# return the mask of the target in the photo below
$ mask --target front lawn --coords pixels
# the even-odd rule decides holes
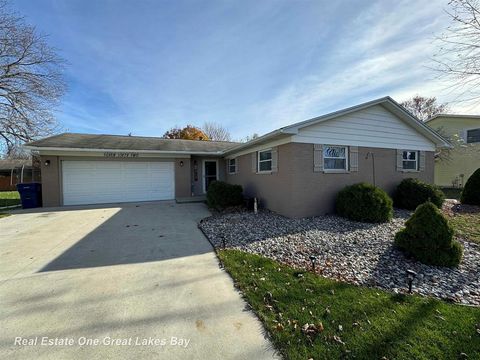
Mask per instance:
[[[0,208],[2,207],[18,205],[20,204],[20,196],[18,192],[16,191],[1,191],[0,194]]]
[[[442,209],[444,213],[448,218],[455,231],[457,237],[461,238],[474,243],[480,244],[480,206],[467,205],[447,200],[444,204]]]
[[[223,250],[218,252],[219,258],[267,329],[276,348],[288,359],[414,359],[435,359],[480,358],[480,309],[451,304],[431,298],[395,294],[376,289],[361,287],[331,280],[306,272],[299,271],[266,258],[236,250]]]
[[[449,221],[454,228],[458,236],[467,240],[480,244],[480,213],[467,213],[465,214],[457,214],[449,217]]]

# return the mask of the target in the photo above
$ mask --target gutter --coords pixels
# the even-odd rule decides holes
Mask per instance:
[[[227,155],[231,153],[237,152],[245,148],[252,146],[261,142],[280,135],[291,135],[297,133],[293,131],[288,131],[287,128],[281,128],[261,136],[249,141],[249,142],[241,144],[229,149],[223,151],[222,155]]]

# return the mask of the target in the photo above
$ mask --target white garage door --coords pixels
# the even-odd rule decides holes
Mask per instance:
[[[138,162],[116,161],[62,161],[63,205],[74,205],[142,201],[174,199],[174,162]]]

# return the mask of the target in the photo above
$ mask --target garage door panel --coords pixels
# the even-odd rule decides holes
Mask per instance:
[[[139,162],[117,161],[62,161],[63,198],[65,205],[72,205],[136,201],[165,200],[174,199],[174,162]]]

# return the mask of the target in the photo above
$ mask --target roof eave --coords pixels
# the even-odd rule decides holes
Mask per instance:
[[[167,155],[173,155],[177,154],[186,155],[222,155],[224,151],[176,151],[152,150],[130,149],[110,149],[88,148],[57,147],[47,147],[37,146],[25,145],[22,147],[28,150],[41,151],[52,151],[89,152],[135,152],[152,154]]]
[[[227,155],[241,151],[252,146],[258,145],[271,140],[275,138],[283,135],[287,136],[288,135],[296,134],[296,132],[290,131],[285,128],[280,128],[264,135],[256,138],[247,142],[226,150],[224,150],[223,155]]]

